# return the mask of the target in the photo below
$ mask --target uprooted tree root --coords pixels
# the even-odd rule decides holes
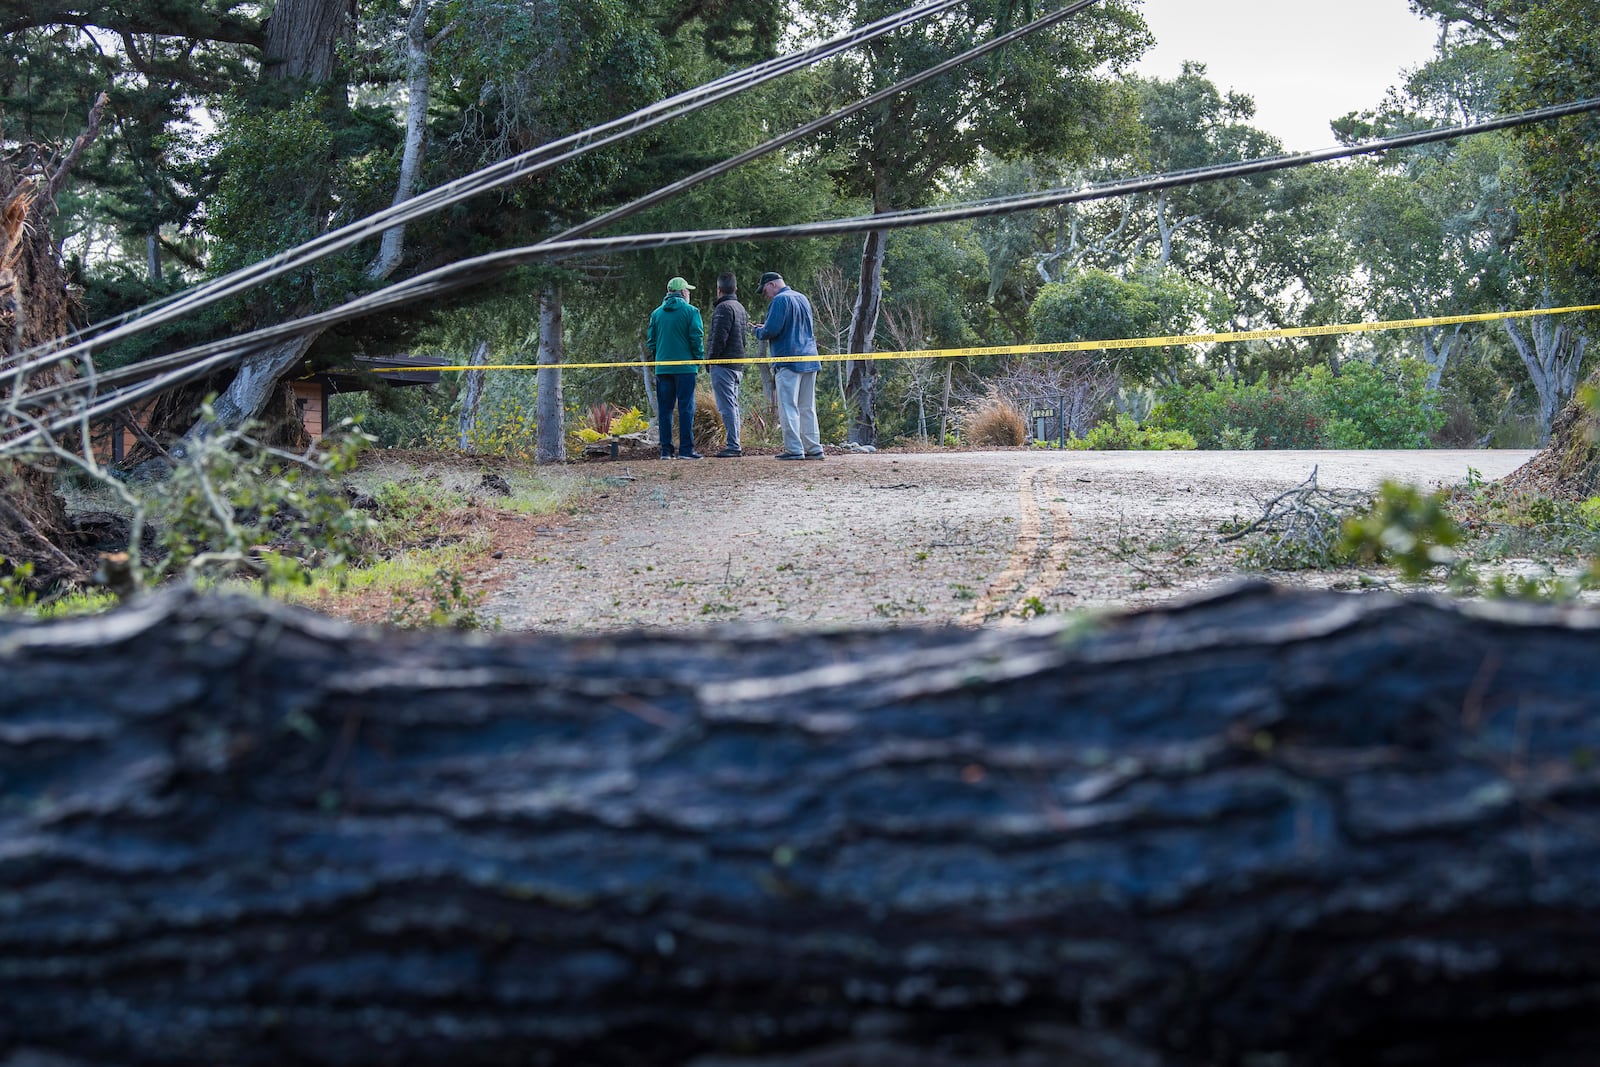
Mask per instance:
[[[1261,516],[1241,528],[1225,533],[1218,543],[1227,543],[1248,539],[1243,557],[1249,565],[1264,570],[1296,570],[1323,569],[1338,565],[1341,561],[1338,550],[1344,521],[1371,504],[1371,495],[1359,490],[1327,490],[1318,485],[1318,468],[1314,466],[1307,480],[1267,502]]]

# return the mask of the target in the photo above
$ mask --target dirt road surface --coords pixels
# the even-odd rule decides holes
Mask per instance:
[[[1320,487],[1373,490],[1386,479],[1433,487],[1463,482],[1474,469],[1487,481],[1507,475],[1533,455],[1526,451],[1263,452],[1014,452],[830,454],[824,462],[784,462],[756,455],[734,460],[620,462],[594,468],[608,483],[583,517],[533,541],[521,558],[508,557],[482,612],[508,630],[588,631],[638,627],[679,628],[757,619],[807,627],[963,624],[1003,625],[1041,613],[1134,606],[1203,589],[1241,574],[1237,546],[1218,543],[1218,527],[1230,519],[1259,517],[1266,501],[1304,481],[1316,467]],[[1350,573],[1272,576],[1322,585],[1352,582]]]

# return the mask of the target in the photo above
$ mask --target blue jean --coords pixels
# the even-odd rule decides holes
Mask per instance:
[[[679,443],[678,454],[691,454],[695,451],[693,443],[696,373],[658,374],[656,378],[661,451],[665,454],[672,454],[673,411],[676,406],[679,425]]]
[[[798,372],[787,369],[780,363],[775,372],[775,390],[785,451],[790,454],[818,455],[823,453],[815,404],[816,371]]]
[[[725,445],[728,449],[741,450],[741,428],[742,416],[739,397],[743,374],[741,368],[716,366],[710,369],[712,388],[717,408],[725,428]]]

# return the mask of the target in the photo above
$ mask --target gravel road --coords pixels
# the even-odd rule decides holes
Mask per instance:
[[[831,454],[824,462],[780,462],[768,457],[691,462],[625,461],[594,468],[608,483],[586,514],[506,558],[484,611],[505,629],[573,632],[639,627],[688,627],[748,620],[777,621],[803,627],[1008,623],[1037,613],[1139,605],[1211,586],[1240,573],[1235,547],[1217,544],[1217,526],[1231,518],[1256,518],[1266,501],[1317,473],[1320,487],[1372,490],[1387,479],[1431,487],[1462,482],[1473,468],[1485,479],[1501,478],[1532,457],[1530,451],[1059,452],[1019,451]],[[1342,576],[1319,574],[1287,579],[1327,584]]]

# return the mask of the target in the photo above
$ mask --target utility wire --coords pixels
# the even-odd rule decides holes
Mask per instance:
[[[1065,7],[1006,33],[901,81],[862,100],[833,112],[731,158],[570,229],[534,247],[572,239],[633,215],[699,184],[729,172],[747,162],[765,155],[983,56],[1066,19],[1100,0],[1077,0]],[[201,354],[193,348],[165,357],[143,361],[120,372],[113,371],[102,377],[102,383],[113,384],[150,376],[169,366],[181,364]],[[55,353],[51,362],[72,355],[70,351]],[[301,326],[312,320],[303,318],[294,322]],[[808,53],[801,53],[807,63],[812,62]],[[249,351],[259,351],[269,346],[264,344]],[[232,346],[231,340],[215,343]],[[383,226],[375,226],[376,232],[382,232]],[[267,336],[259,332],[248,337]],[[293,333],[274,337],[285,338]]]
[[[636,214],[693,187],[732,171],[738,167],[839,122],[853,115],[1014,42],[1066,19],[1100,0],[1078,0],[1073,3],[920,72],[844,108],[839,109],[733,157],[659,189],[602,215],[572,227],[550,239],[548,243],[560,243],[591,233]]]
[[[287,337],[418,300],[439,297],[499,276],[516,265],[605,252],[633,251],[693,244],[716,244],[814,237],[960,221],[1248,176],[1359,155],[1396,150],[1600,110],[1600,97],[1508,115],[1477,123],[1410,132],[1359,144],[1296,154],[1275,156],[1091,185],[984,199],[960,204],[785,226],[638,234],[543,243],[477,257],[410,278],[327,311],[230,340],[199,346],[159,359],[164,364],[177,364],[177,369],[158,374],[144,384],[114,389],[88,408],[0,444],[0,452],[9,451],[46,431],[56,432],[81,420],[115,412],[138,400],[195,379]],[[145,366],[141,364],[101,374],[100,385],[113,385],[129,380],[123,373]],[[32,403],[68,395],[73,389],[70,383],[29,396]]]
[[[116,318],[76,331],[67,339],[76,342],[65,348],[36,347],[20,354],[22,372],[70,359],[178,318],[259,285],[411,221],[417,220],[473,196],[517,181],[818,62],[877,37],[959,5],[964,0],[929,0],[840,35],[810,49],[769,60],[730,74],[608,122],[540,146],[423,193],[255,264]]]

